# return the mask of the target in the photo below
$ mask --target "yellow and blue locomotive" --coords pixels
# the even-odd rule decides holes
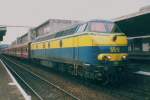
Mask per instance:
[[[63,72],[67,72],[72,74],[73,75],[77,75],[86,78],[101,80],[108,82],[109,80],[113,80],[114,76],[115,77],[115,79],[118,74],[115,73],[120,73],[124,71],[126,69],[127,59],[128,54],[127,53],[128,50],[127,47],[128,44],[126,35],[120,31],[116,24],[110,21],[102,20],[94,20],[86,22],[85,22],[74,26],[70,28],[56,33],[41,37],[37,39],[31,43],[31,51],[30,55],[31,59],[35,59],[40,60],[43,64],[48,65],[53,65],[53,68],[60,70]]]

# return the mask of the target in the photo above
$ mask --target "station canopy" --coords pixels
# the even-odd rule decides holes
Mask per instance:
[[[4,40],[3,39],[3,37],[6,33],[6,27],[0,26],[0,41]]]
[[[145,7],[141,8],[138,12],[124,16],[114,19],[113,21],[118,24],[118,25],[123,32],[127,34],[128,37],[132,37],[143,36],[150,35],[150,6]]]

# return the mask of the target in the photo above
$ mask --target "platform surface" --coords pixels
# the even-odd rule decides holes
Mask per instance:
[[[1,62],[0,63],[0,100],[24,100],[24,97],[23,96],[15,84],[13,84],[13,82],[11,78],[5,69]]]

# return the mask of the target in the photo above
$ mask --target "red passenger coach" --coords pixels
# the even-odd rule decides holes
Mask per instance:
[[[29,57],[29,49],[30,45],[29,47],[30,43],[26,43],[26,44],[17,45],[12,47],[7,48],[4,50],[4,54],[17,57],[25,59],[28,59]]]

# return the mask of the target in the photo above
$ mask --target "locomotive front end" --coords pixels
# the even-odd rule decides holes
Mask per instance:
[[[115,35],[116,38],[117,36],[117,38],[114,42],[113,38],[114,36],[111,36],[103,37],[103,41],[106,41],[106,37],[107,38],[107,42],[109,38],[109,42],[102,46],[99,46],[100,52],[97,57],[97,58],[102,64],[110,66],[125,66],[125,65],[127,61],[128,54],[127,53],[128,49],[127,44],[127,37],[124,35]]]
[[[97,64],[97,77],[102,76],[106,82],[111,81],[113,81],[119,78],[116,78],[121,75],[118,75],[126,70],[128,54],[128,45],[127,36],[123,33],[120,30],[116,25],[115,23],[111,22],[92,22],[90,28],[92,32],[95,32],[93,36],[93,48],[97,48],[96,49],[94,53],[97,58],[96,58],[98,63]],[[99,74],[100,73],[102,74]]]

